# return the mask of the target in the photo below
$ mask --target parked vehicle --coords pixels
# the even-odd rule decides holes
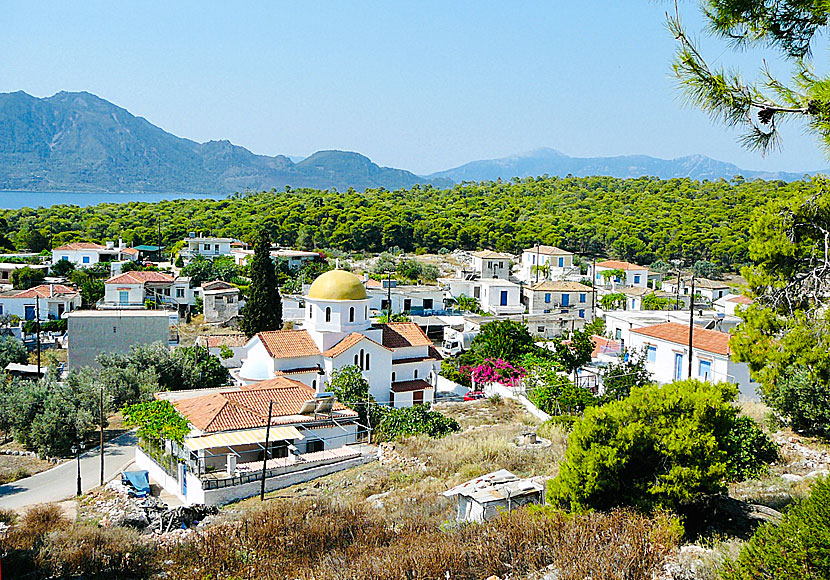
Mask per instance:
[[[478,333],[477,331],[472,331],[462,332],[447,326],[444,330],[444,341],[441,350],[441,354],[445,357],[450,357],[455,356],[469,349],[473,340]]]
[[[471,390],[466,393],[463,398],[464,401],[472,401],[479,400],[485,398],[485,395],[483,391],[473,391]]]

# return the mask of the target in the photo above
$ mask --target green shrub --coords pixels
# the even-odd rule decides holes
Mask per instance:
[[[548,435],[553,428],[558,428],[570,433],[575,423],[581,418],[573,415],[556,415],[541,424],[537,429],[537,433],[540,437],[549,438]]]
[[[727,466],[730,481],[740,481],[755,477],[765,470],[767,464],[774,462],[779,456],[777,446],[758,426],[752,418],[745,416],[741,416],[736,419],[733,427],[728,433],[723,442],[729,458]]]
[[[791,507],[779,524],[768,523],[758,529],[751,539],[744,545],[737,559],[726,563],[722,575],[723,580],[747,580],[759,578],[773,578],[777,580],[816,580],[830,578],[830,480],[823,479],[816,482],[809,497]]]
[[[656,507],[675,508],[682,502],[694,499],[703,494],[719,493],[725,490],[725,482],[760,468],[769,455],[757,425],[738,419],[737,410],[731,403],[737,393],[735,386],[724,383],[715,385],[688,379],[662,386],[652,385],[634,389],[628,398],[586,410],[584,418],[575,424],[570,437],[565,461],[561,464],[559,476],[549,483],[548,499],[550,503],[575,509],[607,509],[619,506],[632,506],[642,510],[650,510]]]
[[[375,435],[382,440],[392,440],[402,436],[418,434],[425,434],[431,437],[442,437],[461,428],[455,419],[448,417],[437,411],[431,410],[428,405],[414,405],[410,407],[397,409],[377,407],[384,410],[381,416],[379,423],[375,428]]]

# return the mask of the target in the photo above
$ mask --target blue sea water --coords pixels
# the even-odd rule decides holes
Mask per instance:
[[[14,191],[0,191],[0,209],[10,209],[47,207],[62,204],[82,206],[96,205],[102,203],[125,203],[133,201],[155,202],[164,200],[179,199],[220,199],[226,196],[188,193],[125,193],[45,192]]]

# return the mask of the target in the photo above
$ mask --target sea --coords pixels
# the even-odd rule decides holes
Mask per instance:
[[[88,206],[103,203],[126,203],[134,201],[153,202],[176,199],[222,199],[225,195],[212,195],[188,193],[117,193],[97,192],[93,193],[83,192],[42,192],[20,191],[0,191],[0,209],[11,209],[47,207],[61,204],[81,206]]]

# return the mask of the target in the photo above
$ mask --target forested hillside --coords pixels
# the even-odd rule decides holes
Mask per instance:
[[[515,252],[538,241],[589,255],[609,256],[646,263],[659,259],[708,259],[728,268],[747,262],[747,241],[753,210],[772,200],[806,196],[818,189],[815,182],[743,182],[640,179],[626,180],[606,177],[566,178],[553,177],[471,184],[440,190],[428,186],[396,191],[378,190],[338,192],[303,189],[262,193],[237,194],[221,201],[181,200],[153,203],[105,204],[91,207],[59,206],[37,209],[8,210],[4,212],[6,236],[22,248],[30,230],[40,230],[55,246],[72,241],[100,241],[122,237],[129,243],[156,242],[158,220],[161,224],[163,244],[170,245],[184,238],[190,231],[249,239],[261,224],[269,229],[273,239],[286,246],[378,252],[396,246],[408,251],[487,248]]]

